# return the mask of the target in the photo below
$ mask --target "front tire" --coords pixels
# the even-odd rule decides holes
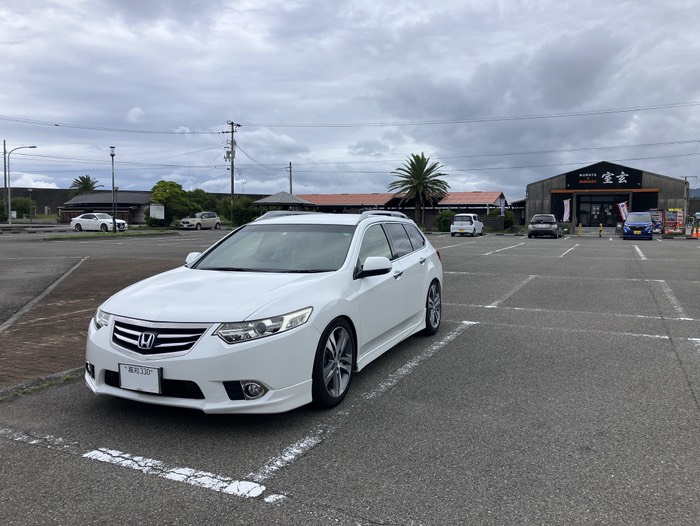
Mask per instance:
[[[201,230],[202,228],[201,223],[197,223],[195,227],[196,230]]]
[[[341,403],[349,390],[352,379],[356,353],[356,345],[353,333],[349,323],[344,318],[338,318],[329,324],[323,333],[318,345],[314,361],[312,376],[312,395],[314,404],[318,407],[328,409],[336,406]]]
[[[426,299],[426,307],[425,322],[426,326],[423,332],[426,335],[434,335],[439,329],[441,322],[441,293],[439,281],[434,280],[429,287]]]

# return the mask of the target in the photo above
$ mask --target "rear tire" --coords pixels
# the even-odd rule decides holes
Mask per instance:
[[[76,223],[75,227],[74,227],[76,232],[77,230],[78,232],[82,231],[82,226],[78,223]]]
[[[103,223],[102,225],[101,223],[100,230],[103,232],[107,232],[108,230],[108,229],[107,225]]]
[[[427,293],[426,302],[425,324],[426,326],[423,332],[426,335],[434,335],[439,329],[441,321],[441,293],[439,281],[435,280],[430,285]]]
[[[336,406],[342,402],[350,388],[356,356],[356,345],[353,333],[349,323],[344,318],[338,318],[327,326],[322,335],[317,348],[313,366],[312,379],[312,396],[314,405],[321,408],[328,409]]]
[[[217,230],[221,228],[221,224],[217,222],[214,227],[216,230],[217,228]]]

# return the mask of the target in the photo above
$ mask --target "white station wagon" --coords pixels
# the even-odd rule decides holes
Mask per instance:
[[[85,380],[92,392],[156,404],[198,409],[210,413],[266,413],[286,411],[312,402],[327,409],[340,403],[349,390],[353,374],[403,340],[418,332],[437,333],[441,320],[442,265],[438,254],[413,221],[396,212],[355,214],[306,214],[259,220],[240,227],[203,253],[189,253],[185,266],[157,275],[128,287],[101,304],[89,325],[86,349]]]

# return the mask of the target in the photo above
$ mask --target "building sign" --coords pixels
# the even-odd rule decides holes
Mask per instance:
[[[149,212],[150,217],[157,219],[161,219],[161,220],[165,218],[165,206],[161,204],[151,204]]]
[[[609,189],[613,190],[620,189],[634,189],[642,187],[642,171],[606,162],[602,162],[571,172],[566,173],[566,188],[583,190],[590,189]]]

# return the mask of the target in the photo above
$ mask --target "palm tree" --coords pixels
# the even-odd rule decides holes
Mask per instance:
[[[395,191],[397,196],[401,196],[401,203],[407,200],[415,200],[415,219],[417,223],[421,223],[423,208],[426,204],[433,204],[445,196],[449,189],[449,183],[439,178],[448,175],[438,171],[443,167],[437,162],[432,162],[422,154],[412,154],[404,165],[391,172],[398,177],[388,185],[389,191]]]
[[[102,187],[104,185],[98,185],[98,180],[93,178],[88,175],[83,175],[85,176],[80,176],[74,179],[69,189],[73,191],[73,195],[79,195],[88,194],[94,192],[98,187]]]

